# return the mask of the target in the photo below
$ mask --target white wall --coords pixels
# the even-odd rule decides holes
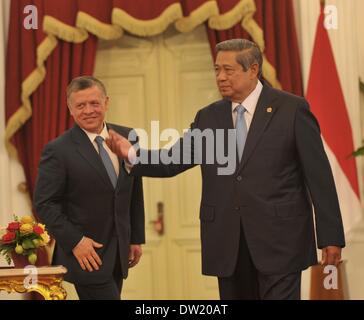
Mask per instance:
[[[357,36],[358,51],[359,61],[359,74],[362,80],[363,82],[364,80],[364,38],[361,33],[364,31],[364,19],[362,18],[362,14],[364,11],[364,1],[360,0],[354,0],[356,7],[356,18]]]
[[[21,165],[14,159],[10,159],[5,149],[4,141],[5,123],[5,98],[4,94],[5,74],[5,58],[8,26],[9,16],[10,0],[1,0],[0,3],[0,226],[1,228],[7,225],[7,222],[11,219],[13,214],[22,215],[31,213],[31,211],[28,197],[16,189],[19,183],[24,181],[24,175]],[[0,293],[0,300],[11,299],[22,299],[23,297],[18,294],[14,294]],[[5,266],[7,265],[1,255],[0,258],[0,266]]]
[[[359,16],[364,10],[364,2],[361,0],[327,0],[326,5],[335,5],[338,10],[338,30],[329,30],[329,34],[332,45],[348,111],[352,126],[355,147],[359,147],[362,143],[363,133],[362,119],[364,119],[360,99],[358,81],[360,72],[364,80],[364,41],[360,35],[364,30],[364,20]],[[317,21],[319,14],[319,0],[294,0],[296,15],[296,19],[304,82],[304,87],[306,92]],[[343,252],[343,258],[347,261],[346,268],[346,274],[348,285],[350,299],[364,299],[364,283],[361,276],[364,270],[364,230],[363,221],[347,235],[347,246]],[[361,198],[364,199],[363,186],[364,169],[363,161],[360,157],[357,161],[358,167],[359,182],[361,191]],[[303,278],[303,297],[308,299],[310,277],[307,271]]]
[[[359,75],[362,82],[364,82],[364,37],[359,35],[358,35],[357,39],[358,43],[359,68]],[[356,4],[357,16],[356,22],[357,30],[359,30],[363,31],[364,29],[364,20],[360,16],[359,18],[360,13],[364,12],[364,1],[360,0],[355,0]],[[361,111],[362,109],[361,123],[364,123],[364,93],[361,93]],[[362,126],[362,137],[364,137],[364,126]]]
[[[0,178],[0,226],[4,226],[11,219],[13,214],[21,215],[30,214],[31,212],[29,197],[25,195],[18,190],[18,184],[25,181],[23,169],[16,159],[11,159],[6,151],[4,142],[5,124],[5,95],[4,91],[5,87],[5,59],[7,38],[8,20],[10,0],[2,0],[0,3]]]

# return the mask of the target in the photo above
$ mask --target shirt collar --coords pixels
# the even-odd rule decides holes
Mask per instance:
[[[96,137],[99,136],[103,137],[104,140],[109,137],[109,135],[106,124],[105,122],[102,130],[100,134],[93,133],[86,130],[82,128],[81,128],[86,134],[92,143],[94,142]]]
[[[262,91],[263,87],[262,83],[258,80],[257,86],[256,87],[244,101],[240,103],[238,102],[232,102],[232,112],[234,112],[236,107],[241,104],[241,106],[242,104],[249,114],[253,115],[255,111],[259,98],[260,95]]]

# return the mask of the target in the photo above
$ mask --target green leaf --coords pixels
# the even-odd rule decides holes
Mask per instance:
[[[14,247],[14,245],[12,244],[1,244],[0,247],[0,252],[5,251],[3,252],[7,252],[13,249]]]
[[[354,156],[355,157],[364,155],[364,146],[361,147],[357,149],[357,150],[353,152],[351,156]]]
[[[7,260],[8,265],[10,265],[12,260],[10,256],[11,255],[6,254],[5,257],[6,262]]]

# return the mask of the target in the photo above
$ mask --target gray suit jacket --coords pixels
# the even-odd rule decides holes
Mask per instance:
[[[111,278],[115,266],[118,247],[124,279],[128,274],[128,257],[130,244],[140,244],[145,242],[144,219],[144,209],[142,179],[130,176],[126,173],[123,161],[119,160],[120,170],[116,189],[113,187],[100,157],[87,136],[81,128],[76,125],[56,139],[45,146],[40,160],[34,198],[35,209],[39,217],[45,224],[56,241],[56,246],[52,264],[61,264],[67,267],[68,271],[66,280],[80,284],[87,284],[102,283]],[[96,250],[103,262],[99,271],[88,272],[82,270],[73,254],[72,250],[84,236],[88,236],[97,242],[104,244],[102,248]],[[106,125],[126,137],[131,129],[110,124]]]
[[[295,272],[317,263],[312,203],[315,209],[318,247],[322,248],[331,245],[343,247],[345,243],[341,215],[331,169],[321,141],[319,124],[313,116],[305,99],[272,88],[264,84],[248,134],[242,160],[231,175],[217,175],[218,162],[207,164],[205,150],[202,146],[202,162],[201,167],[203,187],[200,212],[203,274],[224,277],[232,275],[237,261],[240,235],[243,226],[248,247],[255,265],[260,272],[267,274],[279,274]],[[233,129],[231,110],[231,103],[226,100],[220,100],[200,110],[191,126],[202,130]],[[137,164],[130,173],[136,176],[171,177],[192,167],[197,163],[187,164]],[[182,139],[169,150],[159,150],[159,156],[178,150],[181,154],[189,152],[195,160],[195,148],[185,150]],[[227,145],[227,134],[223,139]]]

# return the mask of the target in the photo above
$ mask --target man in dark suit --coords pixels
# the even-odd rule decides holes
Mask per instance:
[[[112,128],[122,136],[127,137],[129,133],[129,128],[108,124],[104,121],[109,102],[104,85],[98,80],[92,77],[79,77],[72,81],[67,90],[67,100],[70,112],[76,122],[75,126],[56,139],[45,146],[40,161],[34,201],[37,214],[46,225],[56,241],[53,264],[63,264],[68,270],[65,280],[74,283],[80,299],[120,299],[123,278],[127,277],[129,268],[137,264],[142,253],[141,244],[145,241],[142,179],[128,175],[125,171],[124,161],[111,152],[105,142],[108,137],[108,129]]]
[[[317,263],[316,245],[312,203],[315,209],[316,232],[318,248],[322,249],[322,263],[337,266],[341,259],[341,249],[345,244],[341,215],[333,177],[320,135],[320,128],[305,99],[270,87],[259,80],[262,70],[262,55],[257,45],[247,40],[235,39],[217,44],[217,56],[215,65],[217,84],[224,99],[216,102],[198,111],[190,131],[169,150],[159,150],[160,160],[180,155],[180,162],[151,164],[143,163],[142,152],[136,154],[128,141],[112,131],[107,143],[113,151],[129,161],[132,175],[137,176],[169,177],[181,173],[197,164],[201,166],[203,186],[200,212],[203,274],[217,276],[221,299],[300,299],[301,271]],[[224,129],[224,143],[215,142],[214,161],[207,161],[211,153],[207,143],[197,143],[195,129],[213,131],[217,137],[219,130]],[[230,131],[235,132],[234,150],[227,166],[237,164],[231,174],[221,174],[218,159],[221,159],[221,145],[228,146],[231,141]],[[190,164],[181,161],[192,158]],[[187,137],[193,144],[184,143]],[[154,151],[147,154],[150,160]]]

